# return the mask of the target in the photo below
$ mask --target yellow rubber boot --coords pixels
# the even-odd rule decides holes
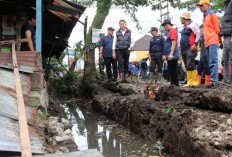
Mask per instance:
[[[192,86],[192,73],[191,72],[193,71],[186,71],[187,77],[187,84],[182,87],[185,87]]]
[[[199,83],[197,70],[193,70],[192,73],[192,78],[193,82],[192,80],[192,86],[199,86]]]

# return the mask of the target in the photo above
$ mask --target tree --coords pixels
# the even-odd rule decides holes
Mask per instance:
[[[96,81],[95,57],[94,49],[92,48],[91,50],[92,45],[91,40],[92,42],[91,36],[92,38],[92,28],[94,28],[101,29],[107,16],[108,16],[110,9],[113,6],[118,6],[126,10],[124,11],[128,13],[129,13],[134,21],[137,22],[137,28],[141,28],[139,26],[139,22],[136,18],[135,13],[137,11],[137,7],[140,6],[144,6],[150,4],[152,0],[142,0],[144,1],[138,0],[85,0],[87,1],[79,0],[73,0],[73,2],[75,2],[79,4],[87,6],[96,5],[97,9],[93,22],[88,32],[85,43],[85,48],[83,49],[89,49],[86,53],[86,58],[85,62],[84,75],[83,82]]]
[[[196,9],[197,7],[196,8],[196,3],[200,2],[198,1],[200,0],[187,0],[183,2],[183,0],[169,0],[170,4],[171,2],[172,7],[182,9],[186,8],[190,11],[192,11]],[[211,0],[211,9],[215,11],[216,12],[223,12],[225,9],[225,1],[223,0]],[[160,8],[160,3],[156,3],[152,6],[153,10],[156,10]],[[163,0],[161,1],[163,2]],[[167,0],[164,0],[165,1]]]

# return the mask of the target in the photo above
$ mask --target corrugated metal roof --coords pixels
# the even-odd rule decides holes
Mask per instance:
[[[5,69],[0,69],[0,115],[6,117],[13,119],[18,120],[17,103],[15,90],[15,86],[14,75],[13,71]],[[20,73],[20,78],[22,86],[23,96],[24,94],[24,101],[26,105],[27,103],[30,92],[31,84],[31,79],[29,75]],[[36,109],[26,106],[26,111],[28,123],[33,123],[33,118],[35,114],[36,110]]]
[[[18,121],[4,117],[0,115],[0,151],[8,151],[17,152],[21,152],[21,146],[20,141],[19,130]],[[42,149],[43,147],[41,143],[36,136],[32,135],[30,131],[30,138],[32,153],[43,154],[44,154],[44,151]]]
[[[35,65],[36,56],[35,52],[27,51],[20,51],[18,52],[17,53],[17,59],[19,67],[19,70],[23,72],[32,73],[36,70],[36,63]],[[7,69],[12,69],[13,62],[12,61],[12,53],[10,52],[8,53],[0,52],[0,67],[9,68]]]

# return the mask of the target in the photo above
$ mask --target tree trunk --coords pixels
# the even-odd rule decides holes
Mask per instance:
[[[110,8],[112,4],[112,0],[97,0],[97,11],[92,24],[87,35],[87,37],[85,43],[85,47],[86,49],[89,48],[92,43],[92,28],[94,28],[101,29],[104,23],[105,19],[109,13]],[[95,49],[93,50],[88,51],[90,52],[86,52],[86,57],[84,71],[84,77],[83,81],[84,83],[88,82],[92,82],[96,81],[96,76],[95,59]]]

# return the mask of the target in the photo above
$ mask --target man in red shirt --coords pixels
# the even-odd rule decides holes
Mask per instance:
[[[178,73],[178,64],[179,54],[179,50],[177,42],[178,37],[176,29],[175,30],[172,26],[174,25],[171,23],[171,20],[164,20],[162,26],[164,26],[166,31],[167,31],[167,35],[166,36],[167,38],[165,42],[164,51],[163,60],[166,60],[167,58],[168,67],[168,71],[171,78],[171,84],[174,85],[179,86]]]

